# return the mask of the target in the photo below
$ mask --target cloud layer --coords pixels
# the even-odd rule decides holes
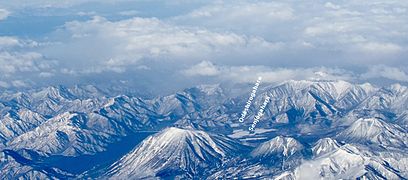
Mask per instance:
[[[66,23],[62,29],[57,34],[58,38],[62,34],[67,34],[68,38],[58,39],[63,42],[59,45],[54,45],[45,49],[46,53],[52,55],[51,58],[59,58],[68,51],[73,53],[68,54],[65,58],[72,59],[68,65],[74,65],[73,70],[78,70],[76,64],[80,64],[86,68],[79,71],[81,73],[99,73],[109,71],[120,73],[132,68],[137,67],[141,65],[148,66],[145,62],[158,60],[162,61],[171,60],[176,60],[180,62],[192,62],[196,59],[204,57],[213,57],[213,54],[222,54],[229,53],[233,51],[249,51],[253,49],[264,49],[265,52],[273,49],[275,45],[265,41],[261,38],[255,37],[249,37],[232,33],[222,33],[212,32],[205,29],[180,26],[164,22],[156,18],[133,18],[121,21],[112,22],[102,17],[96,16],[90,20],[83,22],[75,21]]]
[[[85,4],[99,4],[94,1],[68,1],[62,4],[56,4],[50,1],[36,0],[26,4],[24,8],[12,2],[0,4],[13,10],[13,16],[25,19],[21,9],[28,9],[28,13],[45,8],[52,10],[44,18],[53,18],[53,13],[60,15],[56,10],[63,12],[73,20],[62,21],[43,37],[20,37],[16,34],[11,36],[0,36],[0,73],[5,74],[0,79],[2,87],[23,86],[17,80],[29,85],[56,82],[87,83],[105,79],[131,82],[135,86],[150,86],[154,88],[159,78],[166,83],[183,87],[201,83],[236,82],[250,82],[260,74],[266,81],[274,83],[291,79],[339,79],[353,81],[398,82],[407,83],[408,62],[406,58],[408,54],[408,3],[401,1],[384,1],[376,0],[368,2],[360,0],[354,1],[237,1],[191,2],[179,1],[171,3],[158,1],[156,5],[142,4],[146,9],[133,9],[128,7],[130,3],[141,3],[126,1],[107,1],[111,8],[102,13],[101,9],[93,9]],[[0,20],[8,17],[9,11],[0,8]],[[178,7],[170,12],[169,7]]]
[[[10,12],[5,9],[1,9],[0,7],[0,21],[5,19],[9,16]]]

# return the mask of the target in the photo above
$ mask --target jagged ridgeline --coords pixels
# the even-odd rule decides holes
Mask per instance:
[[[236,89],[230,89],[217,85],[204,85],[191,88],[169,95],[150,98],[130,94],[112,95],[106,90],[92,86],[76,86],[72,88],[59,86],[21,92],[4,91],[0,97],[0,179],[187,179],[365,179],[408,179],[408,88],[398,84],[385,87],[375,87],[369,84],[354,84],[342,81],[288,81],[275,86],[262,85],[258,91],[243,122],[238,121],[248,98],[251,87],[243,88],[238,94]],[[252,133],[247,131],[266,96],[271,99],[264,110],[264,114]]]

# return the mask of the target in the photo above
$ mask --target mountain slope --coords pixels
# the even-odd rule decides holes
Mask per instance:
[[[0,161],[1,174],[9,174],[8,178],[12,177],[33,178],[37,176],[41,178],[99,178],[103,179],[178,178],[223,179],[246,178],[271,179],[298,179],[307,178],[309,174],[317,175],[313,179],[325,178],[332,179],[340,178],[403,179],[408,176],[407,132],[408,102],[407,87],[398,84],[386,87],[376,88],[369,84],[354,84],[342,81],[289,81],[276,86],[261,85],[243,123],[237,121],[247,100],[251,85],[245,86],[235,97],[225,92],[233,92],[238,90],[230,89],[225,90],[221,85],[204,85],[186,89],[169,95],[149,98],[123,94],[107,97],[112,93],[107,90],[92,86],[76,86],[72,88],[57,86],[19,92],[3,92],[0,97],[0,151],[8,153]],[[270,96],[270,101],[254,132],[247,132],[248,127],[266,96]],[[35,158],[26,157],[25,151],[37,154]]]
[[[235,152],[242,151],[242,146],[227,138],[221,137],[213,137],[202,131],[187,130],[172,127],[166,129],[159,133],[147,138],[136,148],[110,167],[107,175],[113,179],[122,178],[139,178],[177,176],[188,178],[204,174],[206,169],[220,165],[228,157]]]
[[[2,110],[3,111],[0,116],[0,142],[4,144],[16,137],[29,131],[33,129],[41,124],[46,121],[46,118],[41,115],[30,110],[25,108],[19,107],[3,107]]]
[[[305,161],[293,171],[294,172],[296,179],[354,179],[358,178],[381,179],[399,179],[403,178],[400,171],[396,167],[392,167],[385,159],[369,151],[364,147],[348,144],[342,146],[335,149],[335,150],[320,156],[317,156],[310,160]]]
[[[343,140],[347,142],[353,142],[366,144],[368,143],[372,143],[380,145],[384,147],[395,147],[406,148],[408,141],[408,134],[399,126],[388,123],[376,118],[370,118],[368,119],[359,119],[346,129],[340,133],[337,137],[338,139]]]
[[[52,179],[71,178],[74,176],[58,169],[49,167],[33,162],[33,161],[22,156],[18,153],[14,151],[9,150],[5,150],[0,152],[0,173],[0,178],[3,179]]]
[[[268,158],[285,157],[287,158],[294,155],[294,154],[298,153],[303,149],[303,145],[300,143],[295,139],[290,137],[286,137],[278,136],[268,141],[263,143],[256,148],[251,152],[251,156],[257,158]]]
[[[112,128],[109,128],[109,124],[105,124],[105,128],[101,129],[97,131],[92,128],[98,128],[97,124],[92,124],[93,121],[98,120],[101,125],[104,121],[108,121],[102,117],[94,116],[89,116],[82,113],[68,112],[50,119],[36,128],[15,138],[7,144],[9,147],[15,149],[31,149],[36,151],[45,155],[55,155],[57,154],[69,156],[75,156],[83,154],[94,154],[92,153],[103,151],[107,144],[116,140],[118,133],[109,132]],[[90,117],[98,118],[96,119],[90,119]],[[88,125],[92,125],[91,129]],[[115,131],[119,129],[115,129]]]
[[[325,154],[330,153],[336,150],[341,146],[337,141],[330,138],[322,138],[316,142],[312,148],[313,155],[316,157],[321,156]]]

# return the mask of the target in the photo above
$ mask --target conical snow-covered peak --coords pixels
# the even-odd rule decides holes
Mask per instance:
[[[366,118],[368,119],[361,118],[356,121],[350,126],[339,134],[338,137],[339,139],[351,142],[356,142],[365,144],[366,143],[374,143],[379,144],[384,146],[405,147],[407,146],[408,138],[407,133],[400,127],[396,125],[387,123],[377,118]]]
[[[299,152],[303,149],[303,145],[295,139],[290,137],[288,137],[278,136],[274,138],[261,144],[251,152],[251,156],[254,157],[270,157],[279,156],[288,157],[293,155],[298,152]]]
[[[369,118],[365,119],[361,118],[354,122],[345,132],[349,132],[351,136],[352,135],[356,137],[371,137],[375,136],[385,130],[383,129],[389,127],[384,125],[386,124],[384,123],[380,120],[376,118]]]
[[[172,175],[178,175],[188,177],[204,173],[202,170],[206,167],[212,167],[220,164],[225,157],[230,153],[242,150],[233,140],[222,137],[213,137],[203,131],[189,130],[172,127],[171,128],[167,128],[156,134],[147,138],[138,146],[132,151],[111,166],[108,175],[114,178],[141,178],[166,176],[166,172],[171,172]]]
[[[226,154],[217,146],[216,145],[210,136],[206,133],[202,131],[198,131],[183,129],[178,128],[174,127],[171,127],[166,129],[155,138],[157,138],[155,142],[160,142],[160,147],[163,147],[172,146],[172,144],[187,145],[184,143],[195,142],[203,142],[210,146],[214,152],[212,153],[217,154],[222,156]],[[201,158],[204,158],[203,154],[201,151],[200,146],[198,146],[194,145],[195,150],[198,150],[197,153]],[[206,144],[202,144],[200,145],[204,145]]]
[[[314,156],[318,156],[332,152],[339,148],[341,146],[337,141],[330,138],[324,138],[319,140],[318,140],[312,148],[312,151]]]

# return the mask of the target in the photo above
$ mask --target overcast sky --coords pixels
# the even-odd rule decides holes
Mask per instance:
[[[169,1],[150,1],[106,0],[102,2],[95,0],[67,0],[62,3],[54,0],[14,0],[0,2],[0,88],[26,88],[50,85],[95,84],[122,84],[149,90],[172,90],[205,83],[220,83],[231,82],[235,83],[255,82],[258,76],[263,76],[264,82],[277,83],[291,79],[320,79],[325,80],[339,79],[353,82],[390,83],[408,83],[408,1],[393,0],[315,1],[216,1],[181,0]]]

